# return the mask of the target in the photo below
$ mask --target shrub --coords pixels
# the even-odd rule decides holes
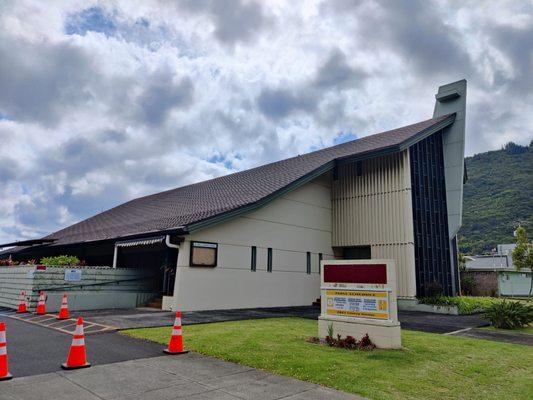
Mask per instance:
[[[441,296],[437,297],[430,297],[420,298],[419,302],[423,304],[442,306],[456,306],[458,310],[459,314],[472,314],[476,312],[482,312],[488,307],[497,302],[501,302],[502,300],[490,297],[476,297],[462,296],[458,297]]]
[[[19,265],[19,262],[15,261],[12,260],[11,256],[10,256],[6,259],[0,259],[0,266],[15,266]]]
[[[464,295],[472,295],[477,285],[475,280],[473,276],[467,275],[465,276],[461,275],[461,288]]]
[[[517,302],[502,301],[493,304],[485,309],[485,316],[495,328],[506,329],[515,329],[523,327],[533,322],[533,307]]]
[[[376,348],[375,344],[372,342],[367,334],[364,335],[361,340],[357,340],[352,336],[348,335],[344,338],[341,337],[341,335],[337,334],[336,339],[333,335],[333,324],[328,324],[328,334],[325,339],[326,344],[327,344],[331,347],[335,347],[352,350],[372,350]]]
[[[61,256],[49,257],[45,257],[40,260],[40,264],[42,264],[50,266],[75,266],[80,265],[83,263],[75,256],[59,255]]]

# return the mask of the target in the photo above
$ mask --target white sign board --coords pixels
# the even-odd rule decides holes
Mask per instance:
[[[321,314],[318,321],[318,332],[320,338],[326,338],[332,328],[334,335],[351,336],[358,339],[368,334],[373,343],[380,348],[401,348],[401,328],[398,320],[396,290],[397,289],[395,260],[377,260],[322,260],[321,265]]]
[[[66,269],[65,271],[64,280],[67,281],[81,281],[82,277],[82,270],[80,269]]]

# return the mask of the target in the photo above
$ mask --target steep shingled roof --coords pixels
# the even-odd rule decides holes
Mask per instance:
[[[332,162],[338,159],[378,155],[385,151],[399,151],[430,134],[453,123],[455,114],[451,114],[365,137],[352,141],[233,174],[143,197],[132,200],[56,232],[46,237],[57,239],[56,245],[117,238],[179,228],[184,232],[214,218],[259,204],[272,198],[315,173],[323,170],[327,164],[330,169]]]

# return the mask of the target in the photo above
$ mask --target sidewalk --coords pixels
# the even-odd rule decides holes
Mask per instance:
[[[240,399],[267,400],[283,399],[288,400],[317,400],[321,399],[340,400],[361,400],[362,398],[294,379],[271,374],[266,372],[194,353],[177,356],[166,356],[134,360],[72,371],[65,371],[15,379],[0,383],[0,400],[35,400],[39,399],[70,400],[133,399],[142,400],[168,400],[172,399],[205,400],[211,399],[230,400]]]

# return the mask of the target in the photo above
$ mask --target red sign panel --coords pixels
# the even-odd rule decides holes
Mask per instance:
[[[365,284],[386,284],[387,282],[386,264],[335,264],[333,265],[324,265],[324,282],[329,283],[342,283]]]

